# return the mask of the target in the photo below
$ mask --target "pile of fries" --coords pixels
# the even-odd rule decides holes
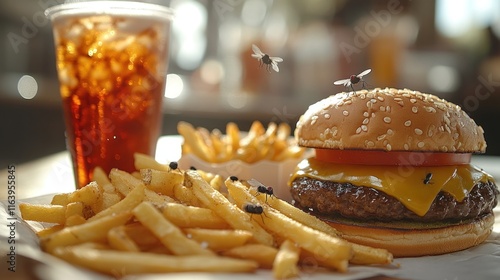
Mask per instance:
[[[278,161],[282,161],[291,158],[300,158],[304,152],[304,148],[297,146],[293,139],[290,139],[291,127],[285,123],[278,124],[271,122],[266,129],[260,121],[254,121],[251,126],[247,134],[243,135],[236,124],[231,122],[226,125],[226,134],[224,135],[217,129],[210,131],[202,127],[195,128],[190,124],[186,122],[179,122],[177,128],[178,132],[184,139],[184,143],[182,149],[183,154],[193,154],[205,161],[211,163],[220,163],[232,160],[240,160],[247,163],[254,163],[261,160]]]
[[[149,156],[135,154],[136,172],[128,173],[114,168],[108,175],[98,168],[94,171],[94,181],[86,186],[73,192],[55,195],[49,205],[21,203],[20,210],[23,219],[53,224],[37,233],[43,250],[70,263],[117,277],[133,274],[179,272],[215,272],[248,273],[261,269],[271,269],[274,277],[278,279],[297,277],[301,270],[321,267],[346,273],[349,264],[391,264],[392,256],[388,251],[350,243],[342,239],[339,233],[323,222],[274,196],[264,193],[250,181],[242,181],[233,176],[225,179],[218,175],[196,170],[179,170],[175,164],[162,165]]]

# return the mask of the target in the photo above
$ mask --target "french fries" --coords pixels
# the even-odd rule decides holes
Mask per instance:
[[[347,271],[348,260],[351,259],[352,249],[351,245],[346,241],[339,238],[311,228],[304,225],[284,215],[275,209],[269,207],[265,204],[262,204],[263,211],[259,218],[255,217],[253,219],[265,228],[284,239],[288,239],[298,244],[299,247],[313,254],[319,258],[323,264],[330,268],[333,268],[343,272]],[[239,181],[234,181],[227,178],[226,185],[233,199],[241,206],[248,202],[258,206],[258,200],[248,192],[246,187]]]
[[[219,130],[215,129],[211,132],[204,128],[200,127],[196,128],[186,122],[179,122],[177,128],[178,132],[184,137],[183,154],[191,153],[195,155],[199,158],[207,162],[216,163],[226,162],[232,160],[240,160],[247,163],[254,163],[262,160],[281,161],[291,158],[299,158],[304,153],[304,149],[296,145],[293,141],[289,139],[291,129],[289,125],[285,123],[270,123],[266,129],[260,121],[254,121],[251,126],[246,136],[243,136],[236,124],[231,122],[226,125],[226,135],[221,134]]]
[[[246,230],[253,233],[253,239],[257,242],[268,245],[272,245],[274,242],[272,235],[267,232],[257,223],[253,220],[242,210],[232,203],[224,196],[219,192],[215,190],[205,181],[201,177],[196,171],[186,171],[186,183],[188,187],[192,187],[194,195],[208,208],[216,213],[235,229]]]
[[[69,262],[101,272],[116,276],[131,274],[173,272],[197,272],[201,271],[208,272],[252,272],[257,268],[257,264],[253,261],[231,258],[206,255],[180,256],[172,256],[142,252],[123,252],[103,249],[90,248],[86,246],[78,245],[77,246],[59,247],[54,251],[54,255]]]
[[[56,194],[49,205],[19,204],[23,219],[54,224],[37,233],[43,250],[68,262],[117,277],[131,274],[181,272],[233,272],[242,273],[253,272],[258,268],[271,270],[275,279],[300,277],[301,265],[311,260],[322,267],[342,272],[347,271],[349,263],[364,264],[389,264],[392,260],[392,255],[386,251],[350,243],[341,238],[341,234],[319,220],[279,199],[260,194],[252,187],[236,178],[224,179],[219,175],[197,170],[178,170],[158,163],[148,156],[136,155],[136,165],[139,169],[134,174],[114,169],[107,175],[100,169],[94,170],[94,181],[83,188],[68,194]],[[222,142],[215,143],[218,152],[225,150],[230,152],[255,142],[259,135],[267,134],[266,141],[271,142],[279,138],[286,139],[290,131],[285,127],[271,125],[266,128],[255,123],[249,138],[240,139],[239,131],[232,125],[228,125],[228,130],[233,134]],[[205,130],[199,134],[206,141],[217,142],[219,138],[213,138],[213,134]],[[261,141],[255,153],[270,146]]]
[[[342,234],[335,229],[319,219],[309,214],[274,196],[268,199],[267,195],[262,195],[253,187],[251,187],[247,190],[262,203],[266,204],[277,210],[287,216],[309,227],[326,233],[330,235],[342,237]],[[358,244],[352,244],[353,251],[353,255],[350,262],[354,264],[388,264],[392,262],[393,258],[391,253],[384,249],[374,248]],[[249,185],[246,181],[245,184],[248,188]]]

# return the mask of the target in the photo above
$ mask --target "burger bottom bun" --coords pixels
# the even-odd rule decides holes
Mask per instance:
[[[395,257],[416,257],[430,255],[436,255],[454,252],[470,248],[484,242],[491,232],[494,224],[494,215],[490,213],[477,218],[468,223],[453,225],[447,227],[427,229],[395,229],[376,227],[371,227],[367,224],[363,226],[325,221],[330,225],[343,233],[343,237],[350,242],[373,247],[386,249],[392,253]]]

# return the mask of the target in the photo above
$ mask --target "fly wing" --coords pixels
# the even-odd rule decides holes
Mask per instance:
[[[334,85],[340,85],[349,86],[350,80],[351,79],[344,79],[342,80],[338,80],[334,82]]]
[[[275,62],[283,62],[283,59],[279,57],[270,57],[271,60]]]
[[[265,54],[254,44],[252,44],[252,49],[254,53],[255,54],[252,54],[253,57],[257,57],[253,55],[258,55],[256,56],[261,57]]]
[[[357,76],[357,77],[361,77],[366,75],[371,72],[371,69],[368,69],[362,72],[358,75]]]
[[[272,61],[272,67],[274,71],[279,72],[279,68],[276,62],[274,61]]]

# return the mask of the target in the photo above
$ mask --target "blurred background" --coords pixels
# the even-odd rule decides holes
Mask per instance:
[[[248,129],[252,121],[257,119],[263,122],[286,122],[293,126],[309,105],[328,96],[344,90],[342,86],[334,86],[333,82],[359,73],[368,68],[373,70],[365,78],[370,87],[394,87],[407,88],[435,94],[459,105],[484,128],[488,155],[500,155],[500,1],[490,0],[369,1],[291,0],[173,0],[162,2],[176,11],[176,18],[172,27],[169,72],[164,103],[163,134],[175,134],[177,121],[183,120],[199,126],[224,130],[227,121],[234,121],[243,129]],[[60,151],[65,150],[64,122],[56,72],[53,40],[50,23],[43,15],[44,9],[64,0],[1,0],[0,5],[0,34],[3,38],[0,52],[0,164],[21,163]],[[251,57],[251,44],[259,46],[264,53],[283,58],[279,73],[260,68],[257,60]]]

